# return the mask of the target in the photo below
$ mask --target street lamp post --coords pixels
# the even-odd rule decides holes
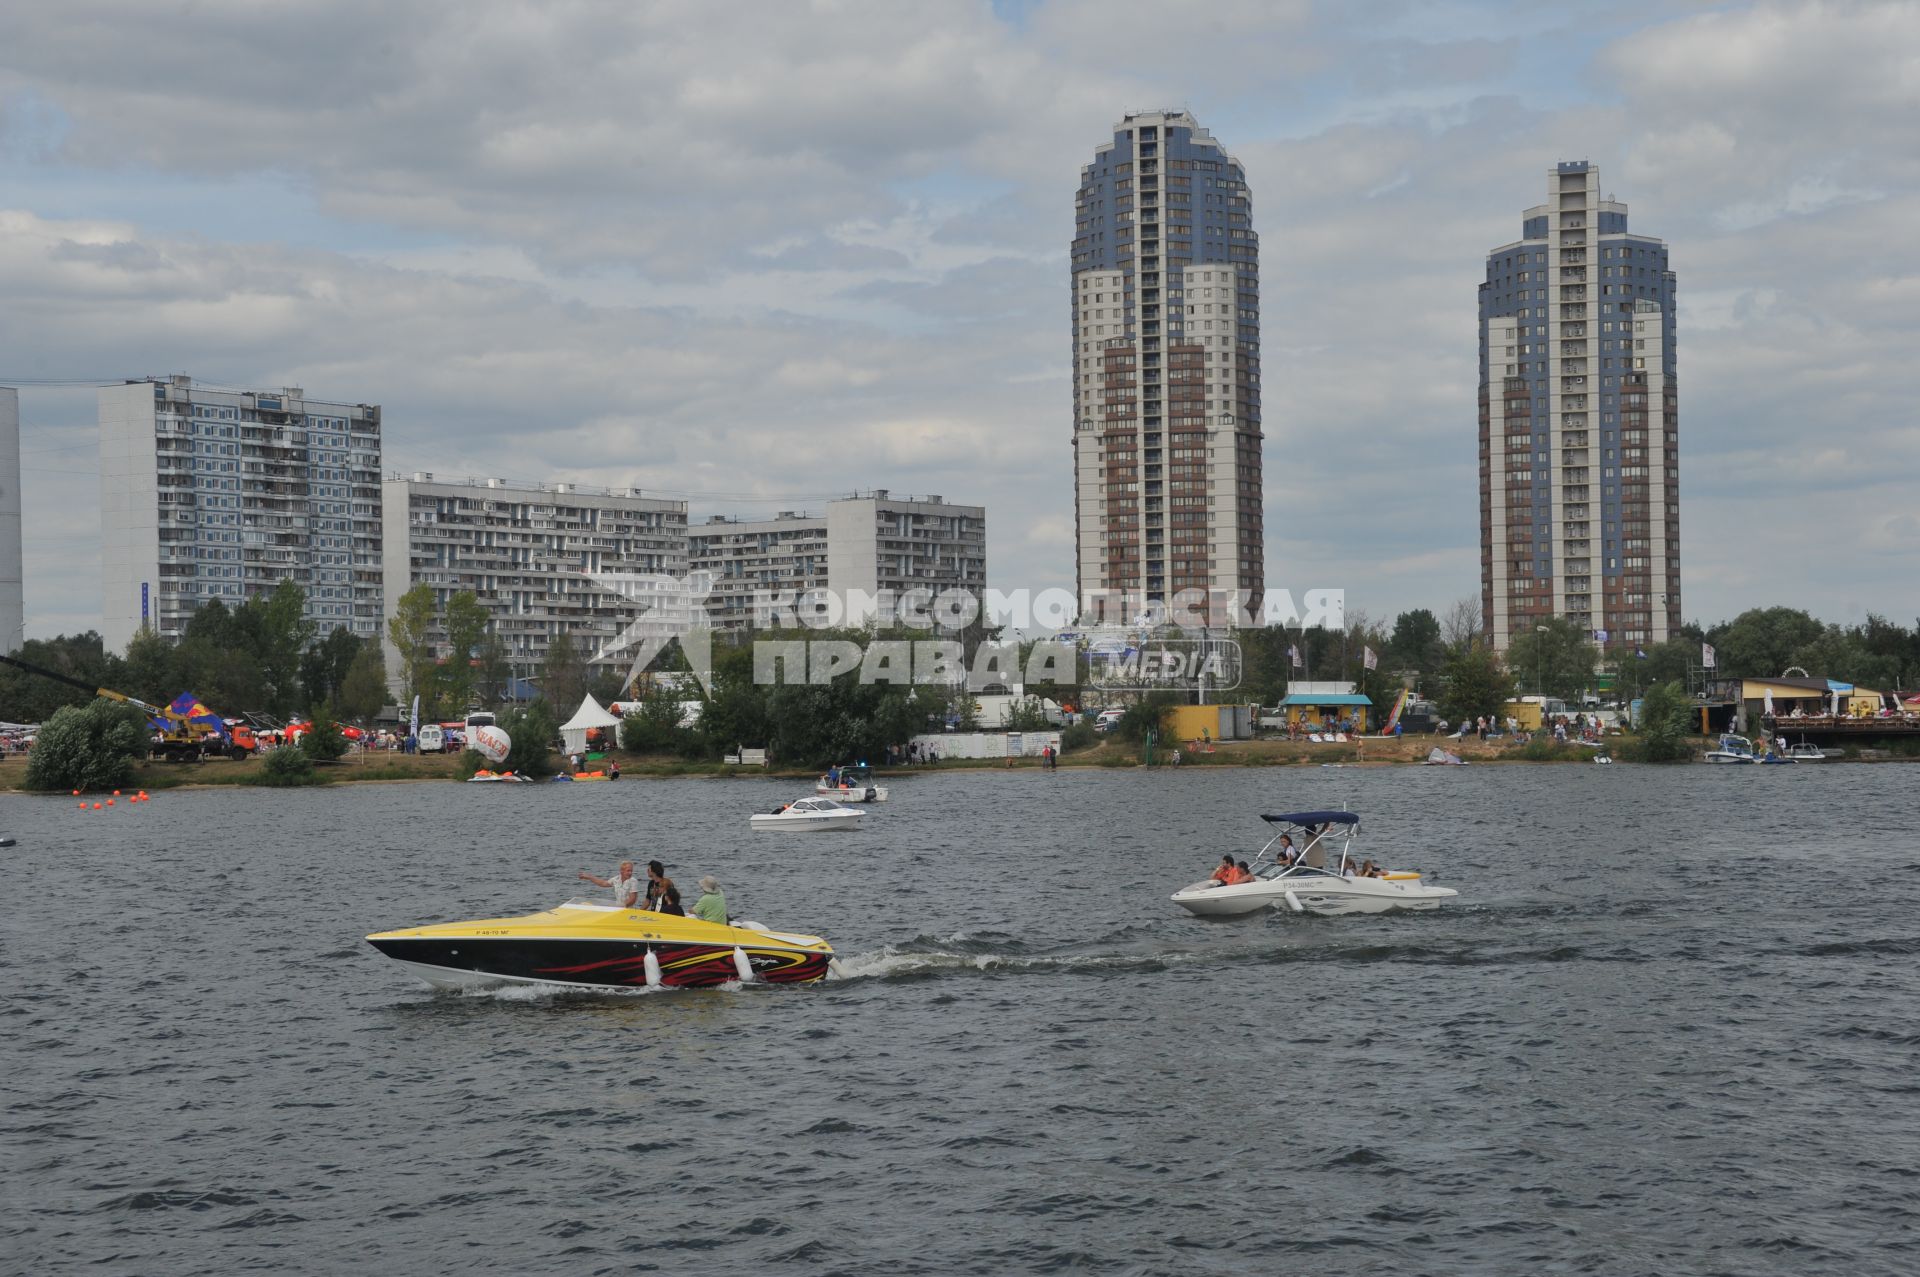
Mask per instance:
[[[1545,640],[1541,637],[1549,632],[1549,626],[1542,624],[1535,626],[1536,638],[1536,690],[1541,699],[1541,709],[1544,722],[1546,696],[1544,688]]]

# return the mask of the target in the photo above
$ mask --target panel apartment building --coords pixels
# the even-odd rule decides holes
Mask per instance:
[[[103,638],[108,649],[122,649],[143,626],[178,638],[195,609],[216,598],[231,608],[292,578],[307,591],[307,616],[323,634],[339,627],[369,639],[379,631],[381,615],[381,407],[312,399],[302,389],[239,390],[197,385],[186,375],[101,387],[98,398],[102,501]]]
[[[1077,583],[1080,596],[1128,592],[1148,603],[1163,603],[1176,591],[1246,592],[1257,604],[1264,576],[1258,241],[1243,167],[1186,112],[1151,111],[1127,115],[1081,173],[1070,252]]]
[[[385,616],[395,616],[401,595],[420,583],[433,587],[439,608],[456,592],[471,591],[486,608],[517,676],[537,674],[555,637],[564,631],[585,660],[598,654],[646,610],[667,609],[636,633],[671,634],[671,602],[645,582],[623,578],[685,577],[688,571],[686,502],[645,494],[638,489],[608,489],[569,483],[517,484],[498,478],[438,479],[428,472],[385,481]],[[632,654],[624,648],[606,653],[596,666],[625,673]],[[388,645],[389,675],[399,683],[399,654]]]
[[[1603,196],[1597,167],[1584,161],[1559,164],[1547,174],[1548,202],[1523,212],[1523,238],[1490,251],[1479,292],[1480,346],[1479,426],[1483,616],[1497,649],[1549,616],[1564,617],[1614,644],[1659,643],[1679,631],[1681,612],[1675,304],[1676,282],[1664,241],[1628,232],[1628,205]]]
[[[713,589],[706,602],[710,621],[716,629],[743,630],[765,622],[754,614],[756,595],[790,593],[801,604],[820,601],[830,591],[846,602],[856,591],[876,600],[886,591],[968,589],[983,598],[986,582],[985,507],[950,503],[940,496],[895,498],[885,489],[829,502],[824,516],[784,511],[770,519],[739,520],[716,516],[693,527],[689,537],[691,570],[709,575]],[[846,618],[850,624],[889,619],[874,609]]]

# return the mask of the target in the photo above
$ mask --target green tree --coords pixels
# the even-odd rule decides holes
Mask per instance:
[[[1686,738],[1692,717],[1692,704],[1683,686],[1669,681],[1651,686],[1642,699],[1639,724],[1639,745],[1641,760],[1651,762],[1673,761],[1690,757],[1691,750]]]
[[[681,696],[677,691],[662,688],[650,691],[641,697],[637,708],[631,709],[622,719],[619,738],[622,749],[637,754],[686,753],[690,745],[698,751],[698,734],[683,728]]]
[[[1421,683],[1439,671],[1446,657],[1446,649],[1442,640],[1440,622],[1429,609],[1417,609],[1397,615],[1388,644],[1391,662],[1397,669],[1414,671]]]
[[[438,713],[434,635],[436,601],[433,587],[423,582],[407,590],[397,602],[394,615],[388,622],[388,637],[398,656],[401,668],[401,702],[404,709],[416,695],[421,696],[423,716],[434,717]]]
[[[1585,631],[1567,618],[1554,617],[1514,633],[1507,652],[1507,665],[1523,686],[1533,692],[1551,697],[1574,700],[1584,688],[1591,687],[1598,662],[1598,649],[1589,640]]]
[[[1824,626],[1806,611],[1786,607],[1773,607],[1744,611],[1731,622],[1708,631],[1708,641],[1716,647],[1717,672],[1720,677],[1776,677],[1794,663],[1793,657],[1797,650],[1821,637]]]
[[[383,647],[377,639],[361,644],[340,684],[337,699],[339,713],[350,721],[362,724],[369,722],[390,702]]]
[[[479,653],[474,666],[474,693],[480,704],[488,708],[496,708],[506,699],[513,677],[509,651],[495,630],[490,626],[479,644]]]
[[[43,724],[27,761],[26,784],[29,789],[43,791],[115,789],[131,782],[135,759],[146,754],[149,732],[145,714],[123,703],[96,699],[82,706],[60,706]]]
[[[475,664],[486,636],[490,613],[473,592],[463,590],[450,595],[444,611],[443,625],[447,638],[449,655],[441,674],[445,705],[449,713],[462,713],[474,703]]]
[[[531,776],[547,776],[555,771],[553,744],[558,732],[558,722],[550,705],[545,700],[537,700],[523,708],[504,711],[499,717],[499,726],[508,734],[511,743],[509,753],[500,770],[517,772]]]
[[[1128,706],[1113,729],[1115,735],[1133,745],[1144,745],[1148,733],[1152,732],[1164,740],[1167,734],[1167,722],[1171,708],[1183,699],[1177,694],[1169,692],[1153,692]]]
[[[310,714],[337,704],[340,690],[363,644],[347,627],[335,627],[321,640],[307,649],[300,660],[300,679],[303,705]]]
[[[551,639],[542,669],[541,690],[544,697],[557,706],[576,707],[583,701],[589,690],[590,672],[570,637],[563,629]]]
[[[1010,732],[1029,732],[1049,730],[1053,725],[1048,719],[1041,697],[1027,696],[1013,702],[1008,708],[1004,729]]]
[[[314,639],[315,625],[306,618],[306,592],[294,579],[282,579],[272,592],[253,596],[243,606],[239,618],[242,631],[250,640],[251,653],[266,683],[268,709],[277,714],[290,713],[301,701],[299,677],[302,657]]]
[[[16,658],[75,679],[91,688],[124,689],[126,669],[118,657],[108,655],[98,633],[90,631],[76,635],[63,635],[50,640],[28,639],[13,654]],[[47,721],[61,705],[85,706],[96,695],[12,666],[0,666],[0,720],[30,723]]]
[[[1443,715],[1456,722],[1465,722],[1481,716],[1496,718],[1503,704],[1512,695],[1512,679],[1498,654],[1486,643],[1474,643],[1453,654],[1444,668],[1445,689],[1439,701]]]
[[[176,647],[149,626],[143,626],[130,641],[124,658],[125,670],[125,686],[116,689],[151,703],[163,704],[169,701],[183,689],[178,669],[179,663]]]

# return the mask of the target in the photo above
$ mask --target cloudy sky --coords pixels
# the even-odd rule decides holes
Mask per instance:
[[[1078,169],[1126,110],[1185,105],[1246,164],[1262,251],[1268,581],[1295,589],[1336,585],[1374,616],[1478,593],[1475,297],[1486,250],[1513,239],[1557,159],[1592,159],[1641,232],[1667,239],[1679,281],[1684,585],[1687,616],[1710,622],[1756,604],[1793,603],[1835,620],[1920,609],[1920,4],[1389,3],[1097,0],[941,4],[424,0],[69,0],[0,6],[0,383],[22,384],[28,634],[99,625],[95,395],[79,383],[165,373],[384,404],[389,468],[642,486],[688,497],[694,513],[764,514],[875,486],[988,504],[990,577],[1000,587],[1072,585],[1067,252]]]

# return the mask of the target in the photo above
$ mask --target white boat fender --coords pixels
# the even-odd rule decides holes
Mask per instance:
[[[1287,890],[1284,894],[1287,903],[1290,910],[1296,913],[1303,913],[1305,908],[1293,890]]]
[[[754,978],[753,968],[742,948],[736,946],[733,952],[734,966],[742,983],[751,983]]]
[[[644,956],[643,965],[646,985],[650,988],[658,988],[662,982],[662,973],[659,960],[655,952],[650,947]]]

